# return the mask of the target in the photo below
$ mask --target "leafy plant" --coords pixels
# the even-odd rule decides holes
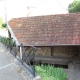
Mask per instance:
[[[3,23],[3,20],[1,16],[0,19],[0,28],[2,29],[6,27],[8,25],[5,23]]]
[[[73,13],[80,12],[80,0],[74,0],[70,5],[69,3],[68,9],[69,13]]]
[[[63,71],[63,69],[61,68],[54,68],[54,66],[52,65],[44,65],[42,64],[41,66],[39,65],[35,67],[36,72],[42,77],[42,80],[66,80],[67,76]]]
[[[3,27],[5,28],[7,25],[6,23],[3,23],[2,26]]]
[[[15,41],[11,40],[11,43],[14,48],[16,46]]]
[[[9,45],[9,39],[6,37],[1,37],[0,39],[0,43],[1,42],[4,44],[6,44],[4,45],[8,47]],[[16,45],[14,41],[12,39],[11,42],[12,47],[15,47]]]

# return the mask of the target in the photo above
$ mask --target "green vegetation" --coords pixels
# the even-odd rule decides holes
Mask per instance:
[[[0,42],[1,42],[7,46],[9,45],[9,41],[8,41],[7,37],[2,37],[0,38]]]
[[[3,23],[2,26],[4,28],[8,25],[5,23]]]
[[[0,28],[2,29],[6,27],[8,25],[5,23],[3,23],[3,20],[0,16]]]
[[[9,45],[9,39],[6,37],[0,37],[0,42],[1,42],[6,46],[8,47]],[[11,39],[11,44],[14,48],[16,46],[14,41],[12,40]]]
[[[54,68],[54,66],[50,65],[43,65],[43,63],[40,67],[40,65],[36,66],[35,67],[36,72],[41,76],[42,80],[66,80],[67,76],[63,71],[63,69],[61,68]]]
[[[74,0],[70,5],[69,3],[68,9],[69,13],[75,13],[80,12],[80,0]]]

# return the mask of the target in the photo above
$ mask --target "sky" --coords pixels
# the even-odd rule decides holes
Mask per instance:
[[[5,19],[5,14],[7,18],[7,20],[10,20],[12,18],[22,17],[33,16],[45,15],[54,14],[63,14],[68,13],[67,9],[69,4],[74,0],[0,0],[0,17],[4,17],[2,18]]]

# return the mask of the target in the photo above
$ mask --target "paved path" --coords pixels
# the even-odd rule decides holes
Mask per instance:
[[[15,68],[13,61],[11,61],[11,59],[7,56],[6,52],[7,54],[7,51],[4,46],[0,43],[0,80],[24,80],[21,74],[20,75],[20,71]]]
[[[68,76],[68,80],[80,80],[80,61],[76,61],[78,62],[75,62],[75,64],[71,64],[70,69],[65,69],[65,73],[66,72]]]

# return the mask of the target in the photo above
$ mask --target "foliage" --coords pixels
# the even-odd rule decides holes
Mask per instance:
[[[0,28],[2,29],[6,27],[8,25],[5,23],[3,23],[3,20],[0,16]]]
[[[63,71],[63,69],[61,68],[54,68],[54,66],[50,65],[43,65],[43,63],[40,67],[40,65],[36,66],[35,67],[36,72],[42,77],[42,80],[66,80],[67,76]]]
[[[16,47],[15,41],[13,40],[11,40],[11,43],[13,47]]]
[[[68,9],[69,13],[73,13],[80,12],[80,0],[74,0],[70,5],[69,3]]]
[[[6,46],[8,47],[9,45],[9,39],[6,37],[0,37],[0,42],[1,42]],[[11,44],[14,48],[16,46],[15,42],[12,40],[11,39]]]
[[[7,25],[6,23],[3,23],[2,26],[3,27],[5,28]]]

